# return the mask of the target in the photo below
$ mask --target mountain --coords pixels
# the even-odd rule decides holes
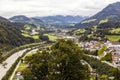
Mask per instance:
[[[54,25],[55,24],[64,25],[72,23],[78,23],[87,18],[88,17],[75,16],[71,16],[67,15],[69,16],[57,15],[55,16],[51,16],[39,17],[35,17],[33,18],[40,19],[46,23],[48,23]]]
[[[30,43],[34,42],[34,39],[25,37],[21,35],[21,31],[18,29],[12,26],[15,26],[13,25],[9,22],[6,22],[9,20],[3,20],[5,21],[1,20],[0,21],[0,49],[4,49],[3,48],[7,50],[9,50],[13,48],[21,45]]]
[[[11,20],[13,22],[17,22],[26,23],[30,21],[31,20],[27,17],[23,15],[18,15],[20,16],[14,16],[8,19]]]
[[[14,16],[8,19],[12,22],[18,23],[22,23],[27,24],[25,23],[30,24],[34,24],[36,26],[45,26],[42,24],[44,24],[42,20],[34,18],[30,18],[23,15],[16,15],[18,16]]]
[[[95,15],[91,17],[86,19],[79,23],[74,26],[76,27],[89,27],[97,25],[100,26],[98,25],[113,23],[113,24],[118,23],[120,23],[120,2],[115,2],[117,3],[110,4],[101,11],[99,12]]]
[[[4,21],[9,22],[9,20],[1,16],[0,17],[0,21]]]

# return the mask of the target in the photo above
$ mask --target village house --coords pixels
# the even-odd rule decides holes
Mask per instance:
[[[85,49],[88,50],[93,51],[101,49],[100,48],[104,46],[105,45],[100,43],[100,42],[95,41],[91,41],[89,42],[80,42],[80,46]]]
[[[120,62],[120,42],[110,42],[108,45],[108,49],[109,49],[113,52],[112,57],[113,63],[115,64],[119,64]]]
[[[78,39],[75,37],[70,36],[66,36],[65,39],[70,39],[75,42],[78,42]]]

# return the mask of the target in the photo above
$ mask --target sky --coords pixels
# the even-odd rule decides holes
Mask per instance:
[[[0,16],[6,17],[7,18],[17,15],[24,15],[30,17],[37,16],[41,16],[58,15],[71,15],[75,16],[77,15],[84,16],[90,16],[94,15],[98,12],[102,10],[104,8],[109,4],[119,1],[120,1],[120,0],[0,0]]]

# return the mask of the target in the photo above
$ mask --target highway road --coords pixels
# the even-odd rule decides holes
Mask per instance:
[[[2,80],[2,79],[6,73],[15,62],[18,58],[18,57],[22,56],[22,54],[28,49],[23,49],[25,50],[20,50],[20,51],[15,53],[5,60],[3,63],[7,63],[8,64],[4,67],[1,63],[0,66],[0,80]]]
[[[16,67],[10,78],[10,80],[13,80],[13,78],[17,70],[17,69],[19,66],[21,62],[20,60]],[[26,54],[24,57],[28,55],[29,54],[33,54],[37,52],[38,50],[39,49],[34,49],[32,50],[27,53]]]

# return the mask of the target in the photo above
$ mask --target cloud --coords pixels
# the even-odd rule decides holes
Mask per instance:
[[[0,16],[9,17],[16,15],[22,15],[31,16],[29,17],[34,16],[39,16],[56,15],[74,15],[89,16],[93,15],[100,11],[106,6],[111,3],[118,1],[120,1],[120,0],[0,0]]]

